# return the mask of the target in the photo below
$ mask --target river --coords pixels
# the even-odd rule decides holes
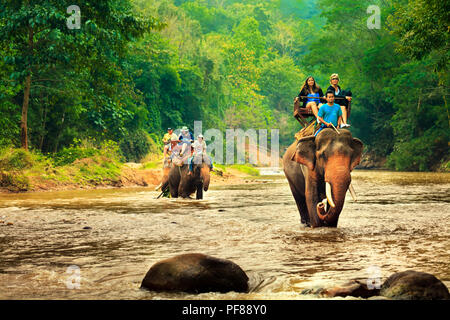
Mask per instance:
[[[394,272],[410,269],[432,273],[450,288],[450,174],[438,173],[404,173],[355,170],[351,177],[359,200],[355,203],[348,194],[337,229],[301,227],[298,212],[284,176],[264,176],[256,183],[212,187],[205,195],[204,200],[156,199],[158,193],[148,188],[109,189],[13,194],[0,194],[0,260],[0,299],[317,299],[314,295],[302,294],[305,290],[342,284],[351,279],[380,278],[381,282]],[[251,291],[247,293],[206,293],[197,295],[181,293],[156,293],[139,289],[141,281],[151,265],[160,260],[187,252],[198,252],[234,261],[249,275]]]

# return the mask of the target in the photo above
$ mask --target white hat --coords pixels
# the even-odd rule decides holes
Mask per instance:
[[[202,134],[200,134],[199,133],[198,138],[204,138]]]

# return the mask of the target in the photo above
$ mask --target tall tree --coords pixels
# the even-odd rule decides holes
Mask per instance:
[[[21,146],[28,150],[28,115],[32,85],[36,83],[58,81],[62,79],[46,79],[41,76],[45,74],[50,74],[60,69],[79,71],[84,67],[89,67],[95,61],[105,61],[107,57],[121,54],[126,51],[126,43],[154,27],[156,23],[153,19],[141,19],[133,16],[130,4],[125,0],[114,0],[95,2],[86,2],[80,8],[80,24],[79,29],[75,22],[74,28],[69,27],[68,19],[72,13],[76,15],[70,19],[78,19],[78,14],[72,12],[68,14],[67,10],[72,1],[40,0],[5,0],[0,3],[0,22],[3,26],[0,30],[0,41],[7,44],[10,54],[5,57],[5,61],[12,66],[14,70],[11,74],[11,78],[23,84],[22,107],[20,128],[21,132]]]

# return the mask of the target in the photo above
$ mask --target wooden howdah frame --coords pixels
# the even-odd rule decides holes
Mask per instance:
[[[307,118],[309,117],[313,117],[314,115],[310,107],[306,108],[301,108],[300,105],[302,102],[298,98],[294,103],[294,116],[300,124],[304,127],[308,126],[308,122]],[[348,105],[346,106],[347,114],[347,118],[350,118],[351,106],[351,101],[348,101]],[[314,99],[319,99],[323,101],[327,101],[325,97],[317,97],[319,98],[314,97]],[[344,97],[335,97],[335,100],[346,100],[346,98]],[[300,96],[300,98],[310,98],[312,97],[304,96]]]

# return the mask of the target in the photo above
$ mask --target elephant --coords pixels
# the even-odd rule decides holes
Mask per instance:
[[[173,164],[169,172],[168,178],[170,193],[172,198],[182,197],[183,198],[189,198],[192,193],[196,192],[196,200],[203,199],[203,192],[208,190],[210,182],[210,169],[211,165],[209,157],[205,155],[205,156],[200,155],[193,158],[193,171],[189,176],[189,165],[184,162],[181,166]]]
[[[350,131],[343,129],[337,130],[326,128],[317,135],[304,137],[290,145],[283,156],[283,163],[284,171],[299,212],[302,224],[311,227],[337,227],[339,216],[343,208],[346,193],[351,185],[351,171],[359,164],[364,146],[360,140],[352,137]]]

